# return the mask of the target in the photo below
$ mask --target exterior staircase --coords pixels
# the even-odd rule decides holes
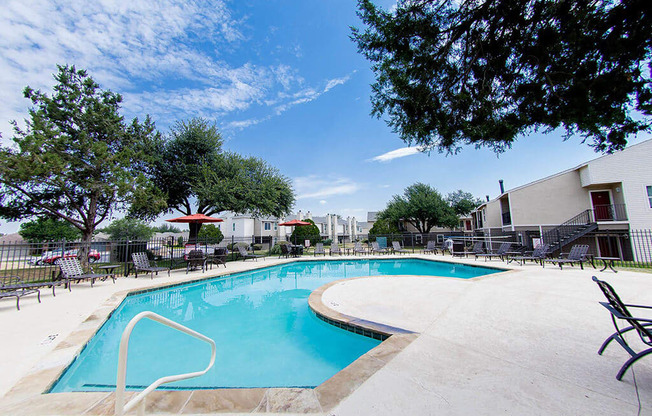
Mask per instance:
[[[542,238],[544,243],[549,243],[551,252],[560,251],[566,245],[582,237],[598,228],[598,224],[594,221],[592,209],[588,209],[579,214],[560,225],[543,233]]]

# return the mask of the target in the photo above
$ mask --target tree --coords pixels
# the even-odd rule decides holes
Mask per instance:
[[[153,227],[156,232],[163,233],[169,232],[172,233],[181,233],[181,229],[179,229],[179,228],[166,223],[160,225],[159,226]]]
[[[221,242],[224,238],[223,234],[219,228],[213,224],[206,224],[199,230],[198,237],[202,242],[213,244],[217,244]]]
[[[453,209],[458,216],[466,216],[470,214],[473,210],[482,204],[482,199],[474,197],[471,193],[465,192],[461,190],[456,191],[448,194],[446,198],[447,201]]]
[[[24,239],[32,243],[59,241],[63,240],[72,241],[79,239],[80,235],[80,231],[64,220],[41,217],[36,220],[22,223],[18,232]]]
[[[377,219],[374,223],[372,227],[369,232],[369,234],[376,235],[382,235],[395,234],[399,233],[399,231],[395,221],[389,221],[385,219]]]
[[[302,243],[306,240],[310,240],[313,244],[317,242],[321,241],[321,235],[319,229],[315,224],[313,220],[309,219],[303,219],[302,221],[310,223],[312,225],[295,226],[290,238],[290,240],[296,243]]]
[[[289,213],[294,202],[294,194],[289,179],[281,175],[278,170],[270,166],[263,160],[221,151],[222,139],[216,127],[204,120],[197,117],[187,122],[181,121],[175,124],[167,141],[161,143],[158,159],[153,170],[155,182],[167,196],[167,210],[176,210],[185,215],[192,215],[195,208],[197,213],[209,215],[228,210],[239,213],[249,213],[259,217],[265,215],[281,217]],[[202,224],[190,224],[189,241],[195,241]]]
[[[461,144],[487,146],[496,151],[506,150],[518,136],[540,128],[548,131],[562,126],[568,136],[579,132],[597,151],[610,152],[624,148],[628,136],[650,129],[652,109],[652,11],[648,0],[583,1],[567,0],[554,1],[466,0],[455,2],[444,0],[400,0],[394,11],[382,11],[369,0],[359,0],[359,16],[368,27],[363,31],[353,27],[352,39],[357,42],[359,51],[370,60],[376,75],[372,96],[373,116],[389,115],[389,123],[405,142],[440,151],[456,152]]]
[[[114,221],[108,226],[101,230],[109,235],[111,240],[148,240],[152,238],[156,230],[143,221],[136,218],[125,217]]]
[[[378,213],[378,218],[396,224],[400,221],[406,222],[412,225],[417,229],[419,233],[427,233],[435,226],[451,227],[452,228],[458,226],[458,218],[453,209],[444,199],[439,192],[427,184],[419,183],[415,183],[405,189],[403,195],[395,195],[388,204],[385,209]]]
[[[14,122],[14,148],[0,147],[0,217],[13,220],[41,217],[58,218],[71,224],[81,232],[82,242],[90,243],[95,228],[117,210],[126,210],[138,206],[143,216],[161,210],[165,202],[143,173],[147,159],[145,150],[156,138],[155,128],[148,116],[142,124],[136,118],[127,126],[119,112],[122,96],[101,88],[84,70],[78,70],[73,66],[58,66],[58,72],[54,77],[57,82],[52,96],[26,87],[23,94],[33,103],[24,131]],[[85,259],[90,244],[82,244],[79,259]]]

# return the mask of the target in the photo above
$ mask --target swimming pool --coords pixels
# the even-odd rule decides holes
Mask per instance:
[[[218,351],[215,366],[204,376],[167,385],[163,389],[193,389],[276,387],[316,387],[377,345],[380,341],[345,331],[320,320],[309,308],[307,300],[312,290],[334,280],[371,275],[418,275],[455,277],[465,279],[502,271],[498,269],[416,259],[383,259],[379,260],[302,261],[131,295],[123,301],[53,387],[50,392],[91,391],[109,391],[115,389],[119,338],[129,320],[139,312],[150,310],[215,339]],[[134,390],[142,389],[158,378],[167,375],[201,370],[207,362],[211,352],[206,344],[158,324],[145,320],[138,324],[131,337],[127,377],[127,388]]]

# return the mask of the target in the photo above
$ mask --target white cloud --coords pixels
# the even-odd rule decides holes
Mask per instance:
[[[332,88],[347,81],[349,76],[325,81],[325,88],[308,88],[298,71],[286,64],[262,65],[251,62],[232,64],[222,55],[222,51],[248,47],[249,35],[242,32],[243,22],[233,15],[226,0],[190,0],[180,3],[173,0],[142,0],[138,1],[104,0],[92,2],[81,2],[73,0],[54,0],[47,2],[34,2],[22,0],[6,0],[0,16],[0,130],[6,138],[10,136],[9,119],[23,120],[30,103],[23,98],[22,91],[26,85],[49,92],[54,82],[52,74],[56,72],[56,64],[73,64],[80,68],[85,68],[102,87],[121,93],[124,97],[123,106],[127,117],[151,115],[161,129],[176,120],[197,115],[216,119],[257,106],[266,107],[279,114],[292,106],[311,101]],[[252,120],[235,121],[226,124],[239,129],[267,120],[267,116]]]
[[[406,147],[394,150],[377,156],[369,160],[373,161],[386,162],[390,161],[394,159],[405,157],[419,153],[422,151],[422,148],[417,146],[418,147]]]
[[[302,199],[318,199],[332,196],[352,194],[360,189],[360,185],[347,178],[326,178],[314,175],[303,177],[298,177],[293,180],[295,189],[297,194],[297,200]]]
[[[321,200],[320,199],[319,204],[323,205],[327,204],[327,201],[325,200]]]

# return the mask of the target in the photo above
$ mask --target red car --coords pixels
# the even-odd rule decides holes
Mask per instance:
[[[47,252],[43,255],[39,261],[46,264],[55,264],[56,260],[60,258],[76,258],[78,249],[66,251],[62,257],[61,251]],[[89,262],[94,262],[99,260],[101,256],[99,252],[95,250],[90,250],[88,257]]]

